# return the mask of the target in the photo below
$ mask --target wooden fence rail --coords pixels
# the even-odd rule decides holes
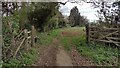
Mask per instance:
[[[13,58],[15,58],[18,52],[24,43],[24,46],[23,46],[26,52],[27,51],[28,51],[31,46],[35,46],[35,41],[36,35],[36,31],[34,27],[35,26],[32,26],[32,29],[33,30],[29,31],[26,29],[25,29],[14,39],[17,40],[21,40],[22,38],[22,40],[16,50],[13,56]]]
[[[87,24],[86,27],[86,36],[87,42],[89,45],[91,41],[96,42],[110,43],[117,45],[115,46],[120,46],[120,25],[117,25],[119,26],[114,28],[112,27],[113,28],[104,27],[94,26],[96,25],[93,26],[89,24]]]

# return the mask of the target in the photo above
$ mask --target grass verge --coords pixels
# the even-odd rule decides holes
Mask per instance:
[[[38,56],[38,49],[34,48],[31,48],[27,53],[25,52],[21,52],[21,56],[20,54],[21,57],[14,58],[9,60],[9,62],[5,63],[3,63],[3,68],[5,67],[12,68],[14,67],[17,68],[15,67],[20,68],[18,67],[22,68],[22,66],[28,66],[32,64],[37,60]],[[37,32],[37,34],[39,38],[37,41],[36,45],[38,46],[43,45],[47,45],[52,42],[52,40],[60,34],[59,31],[60,33],[60,29],[54,29],[56,30],[52,30],[48,32],[40,32],[42,33]]]
[[[73,27],[71,28],[66,28],[63,30],[60,31],[63,32],[64,32],[68,35],[62,36],[60,37],[60,41],[63,43],[64,47],[67,51],[70,51],[72,49],[73,45],[78,45],[78,44],[80,40],[81,36],[86,35],[83,33],[86,33],[82,30],[86,28],[82,27]],[[72,34],[72,35],[71,36],[71,34]]]
[[[17,68],[22,68],[22,66],[28,66],[34,63],[35,62],[38,55],[37,50],[34,48],[32,48],[28,51],[30,52],[25,53],[27,52],[21,52],[21,57],[15,58],[10,59],[8,63],[3,63],[3,68],[14,68],[12,67]]]
[[[59,29],[56,29],[52,30],[48,32],[40,32],[42,33],[38,32],[37,33],[37,34],[39,38],[37,42],[38,45],[47,45],[52,42],[52,40],[58,36],[59,36],[61,30]]]
[[[111,65],[109,66],[113,65],[117,65],[118,63],[118,49],[117,48],[113,48],[106,45],[100,44],[91,44],[88,46],[85,41],[85,39],[81,38],[79,45],[77,45],[77,49],[81,55],[85,56],[93,60],[95,60],[93,61],[99,65]]]
[[[76,46],[76,47],[80,54],[88,58],[89,58],[99,65],[111,65],[109,66],[113,65],[117,65],[118,63],[118,49],[116,48],[110,47],[106,45],[100,44],[90,44],[90,45],[89,47],[86,43],[85,31],[82,30],[85,28],[81,27],[83,28],[77,27],[73,27],[75,28],[67,28],[61,31],[62,32],[68,32],[69,34],[61,37],[60,39],[64,46],[67,51],[70,51],[72,49],[73,45]],[[75,33],[75,32],[79,32],[78,35],[72,36],[70,34]],[[71,36],[68,36],[69,35]]]

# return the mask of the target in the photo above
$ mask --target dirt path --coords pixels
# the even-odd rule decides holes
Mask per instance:
[[[64,49],[61,44],[59,40],[58,39],[54,39],[53,42],[48,46],[50,47],[48,47],[42,52],[41,53],[39,57],[41,57],[37,60],[39,61],[34,65],[37,66],[73,66],[72,61],[72,60],[65,50]]]
[[[70,53],[70,57],[72,58],[74,66],[95,66],[95,64],[89,59],[85,57],[84,57],[81,55],[80,54],[75,48],[73,48]]]
[[[77,32],[72,32],[74,33],[68,32],[64,31],[66,32],[61,32],[61,33],[59,37],[54,39],[47,47],[41,50],[40,48],[40,55],[37,62],[36,61],[35,66],[92,66],[90,65],[94,66],[93,62],[92,62],[87,58],[86,58],[81,55],[80,54],[75,47],[72,48],[70,52],[68,52],[64,49],[64,45],[61,43],[60,38],[61,37],[65,37],[63,36],[67,37],[65,36],[69,37],[77,35],[79,35],[79,33]]]
[[[55,66],[56,65],[56,61],[57,47],[57,42],[58,44],[57,39],[54,39],[52,43],[47,47],[43,48],[42,52],[40,49],[40,53],[39,51],[40,55],[37,62],[36,61],[35,66]]]
[[[43,48],[45,49],[41,52],[37,62],[35,65],[36,66],[89,66],[94,65],[90,60],[80,55],[76,49],[74,48],[70,51],[72,52],[67,53],[69,52],[66,52],[66,50],[64,50],[63,46],[60,42],[59,39],[55,38],[51,44],[46,48]]]
[[[62,46],[59,46],[57,55],[56,59],[57,58],[56,60],[57,66],[73,66],[73,65],[72,62],[73,64],[72,60],[65,50],[64,50]]]

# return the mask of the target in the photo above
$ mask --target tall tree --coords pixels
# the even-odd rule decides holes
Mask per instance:
[[[79,24],[80,16],[77,6],[75,6],[75,7],[71,9],[69,19],[69,23],[70,21],[71,26],[75,26]]]
[[[87,24],[88,20],[86,17],[82,16],[81,15],[79,12],[77,7],[75,5],[75,7],[71,9],[69,18],[69,22],[71,26],[84,26],[86,22]]]
[[[40,3],[35,3],[34,8],[35,9],[31,12],[30,12],[28,17],[30,21],[30,23],[34,25],[38,28],[41,30],[39,31],[45,31],[45,29],[49,26],[51,26],[49,21],[54,21],[49,19],[53,18],[56,14],[57,15],[58,10],[59,6],[58,8],[58,3],[56,2],[47,2],[49,3],[43,2],[38,2]],[[51,24],[53,24],[52,22]]]

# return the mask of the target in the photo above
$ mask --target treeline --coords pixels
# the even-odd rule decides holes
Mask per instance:
[[[59,7],[60,7],[57,2],[18,2],[20,3],[16,2],[2,2],[2,12],[3,18],[2,16],[3,25],[2,30],[3,28],[3,38],[5,46],[9,46],[13,37],[14,39],[23,29],[27,29],[29,30],[31,29],[31,25],[34,25],[37,30],[40,31],[48,31],[52,29],[65,27],[65,25],[66,27],[64,18],[61,13],[60,11],[59,13]]]
[[[57,2],[30,2],[32,3],[28,2],[20,2],[22,3],[14,2],[2,2],[2,11],[3,15],[2,19],[3,25],[2,24],[3,33],[3,37],[4,45],[1,47],[3,47],[2,51],[3,57],[3,62],[6,63],[10,63],[10,59],[11,59],[13,54],[11,53],[13,53],[11,49],[11,48],[14,49],[15,45],[13,42],[14,41],[18,42],[15,39],[19,33],[25,29],[31,30],[31,26],[34,25],[37,30],[41,32],[47,31],[57,28],[61,28],[66,26],[65,23],[66,23],[63,16],[59,11],[59,7],[60,7]]]
[[[40,31],[47,31],[55,28],[64,27],[65,26],[64,22],[65,24],[64,18],[59,10],[59,6],[57,2],[52,2],[48,3],[34,3],[34,7],[35,7],[34,11],[30,12],[28,17],[29,21],[33,26],[34,24],[36,28]]]
[[[19,17],[19,22],[18,20],[19,24],[19,28],[22,29],[26,28],[30,28],[31,25],[34,25],[36,28],[37,29],[41,31],[47,31],[45,30],[50,29],[62,27],[66,26],[64,24],[64,19],[61,13],[60,11],[59,13],[59,7],[60,7],[57,2],[50,2],[46,3],[42,2],[34,3],[36,2],[32,3],[26,3],[28,2],[24,3],[26,2],[20,3],[4,3],[3,1],[3,15],[6,15],[7,17],[10,16],[8,17],[13,16],[18,16],[13,18],[15,18]],[[9,8],[9,7],[14,7],[10,9]]]
[[[72,27],[77,26],[86,26],[84,25],[90,21],[86,18],[86,17],[81,15],[76,5],[75,7],[71,9],[70,14],[68,19],[69,21],[69,23]]]

